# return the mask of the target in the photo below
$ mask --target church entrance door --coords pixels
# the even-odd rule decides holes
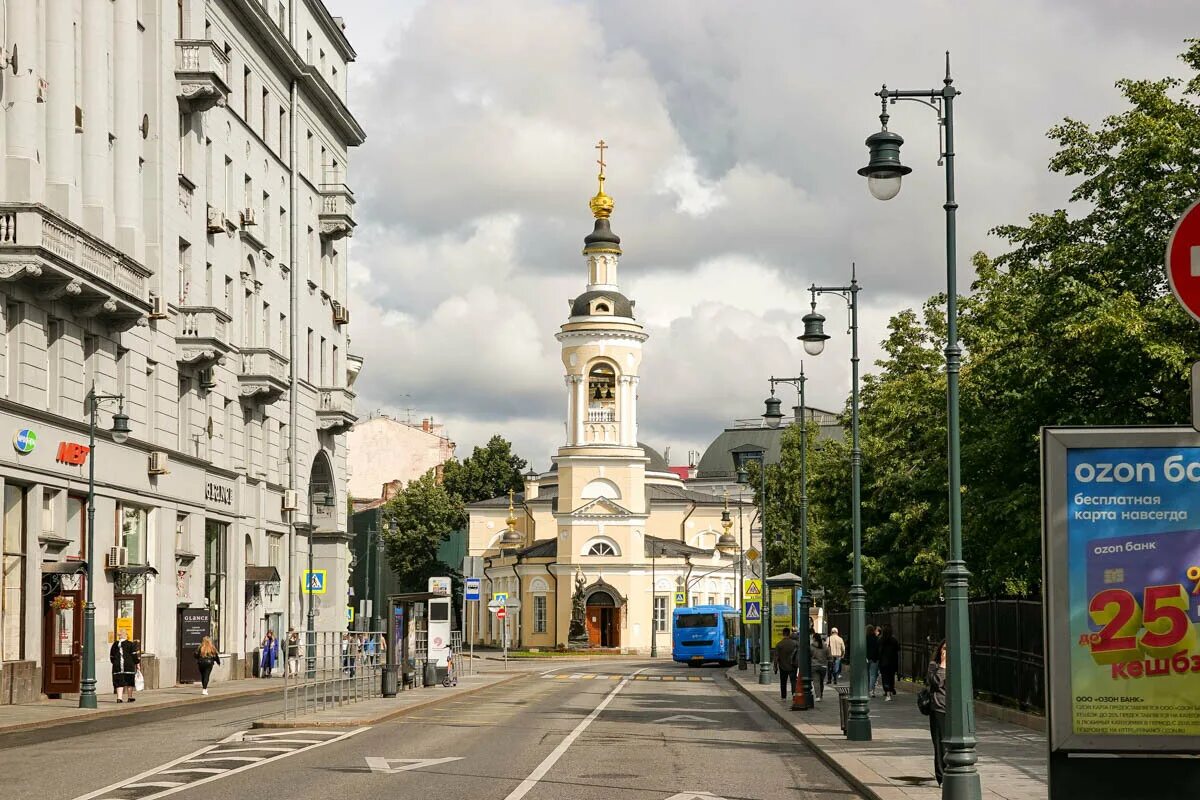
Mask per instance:
[[[620,646],[620,610],[614,598],[607,591],[599,590],[588,597],[585,614],[589,643],[591,647],[615,648]]]

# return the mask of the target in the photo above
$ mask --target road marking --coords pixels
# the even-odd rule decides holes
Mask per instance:
[[[665,800],[725,800],[725,799],[707,792],[693,792],[689,791],[675,794]]]
[[[503,799],[505,800],[519,800],[535,787],[580,735],[596,719],[633,677],[648,668],[642,668],[627,676],[614,687],[588,716],[579,723],[549,755],[544,759],[517,788]]]
[[[680,714],[662,718],[654,721],[654,724],[669,722],[703,722],[716,723],[717,720],[705,717],[686,714]]]
[[[181,782],[169,781],[152,781],[139,783],[127,784],[121,788],[168,788],[185,785]]]
[[[449,757],[430,759],[391,759],[379,757],[364,757],[372,773],[396,774],[400,772],[414,770],[464,759],[464,757]],[[403,766],[392,766],[398,764]]]
[[[370,729],[366,726],[348,731],[290,731],[283,733],[263,734],[247,736],[248,731],[237,732],[223,740],[105,787],[75,798],[73,800],[128,800],[128,798],[111,797],[108,793],[125,788],[132,788],[135,784],[152,788],[150,783],[160,783],[145,780],[157,775],[205,773],[205,777],[182,783],[171,781],[171,785],[158,792],[138,796],[136,800],[154,800],[265,764],[270,763],[345,739]],[[220,747],[227,744],[245,744],[258,739],[267,739],[272,745],[290,740],[280,738],[298,733],[326,737],[318,740],[293,740],[308,746],[289,749],[276,756],[229,768],[187,767],[188,762],[193,762],[200,757],[217,752]]]

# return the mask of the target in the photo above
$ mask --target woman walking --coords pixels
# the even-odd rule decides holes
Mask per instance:
[[[112,668],[113,684],[118,703],[125,703],[125,691],[128,690],[128,702],[135,702],[134,691],[136,673],[139,668],[140,656],[133,642],[129,640],[124,630],[118,630],[117,639],[110,648],[110,661]]]
[[[940,787],[943,781],[943,764],[944,754],[943,741],[946,713],[946,640],[942,640],[934,652],[927,671],[926,684],[930,694],[931,706],[929,717],[930,731],[934,749],[934,769],[937,782]]]
[[[876,688],[880,672],[879,662],[880,658],[880,637],[882,629],[876,626],[868,625],[866,632],[866,644],[867,666],[869,698],[875,698]]]
[[[879,640],[879,670],[882,677],[882,683],[885,701],[889,702],[893,700],[896,694],[895,685],[895,679],[899,666],[900,648],[899,643],[893,634],[890,625],[884,625]]]
[[[195,654],[202,682],[202,695],[209,695],[208,686],[213,666],[221,664],[218,652],[210,637],[205,636]]]
[[[811,679],[813,688],[814,702],[822,700],[827,670],[831,658],[828,646],[819,633],[813,632],[810,643],[810,651]]]
[[[273,631],[269,629],[266,636],[261,645],[260,666],[260,678],[270,678],[272,673],[278,660],[279,652],[278,642]]]
[[[299,636],[294,628],[289,628],[286,645],[287,673],[294,676],[297,672],[299,652]]]

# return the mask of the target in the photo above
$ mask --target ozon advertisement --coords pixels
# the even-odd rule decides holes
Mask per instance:
[[[1055,690],[1056,728],[1077,743],[1111,737],[1199,737],[1200,729],[1200,443],[1189,429],[1177,433],[1189,440],[1190,446],[1067,447],[1060,477],[1065,500],[1047,529],[1047,556],[1067,581],[1049,593],[1050,635],[1056,637],[1048,670],[1066,670],[1066,698]],[[1069,658],[1053,658],[1054,653],[1069,654]],[[1069,723],[1061,717],[1069,707]]]

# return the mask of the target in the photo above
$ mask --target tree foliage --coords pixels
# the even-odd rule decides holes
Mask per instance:
[[[961,384],[964,544],[974,594],[1037,594],[1040,590],[1040,427],[1050,425],[1180,424],[1188,419],[1188,368],[1200,350],[1200,329],[1167,293],[1162,256],[1175,219],[1200,196],[1200,43],[1190,41],[1182,59],[1192,73],[1189,79],[1123,80],[1116,84],[1128,107],[1095,125],[1068,118],[1048,132],[1059,148],[1048,165],[1053,172],[1079,178],[1066,209],[1031,214],[1024,225],[1002,225],[992,231],[1010,245],[1002,255],[975,254],[972,294],[960,300],[961,336],[965,350]],[[945,339],[944,296],[929,299],[920,315],[909,309],[893,317],[877,372],[863,379],[862,408],[864,581],[871,606],[937,599],[947,547],[946,414],[941,352]],[[809,460],[813,582],[844,591],[849,582],[849,443],[825,441],[814,447]],[[784,458],[784,483],[798,480]]]
[[[461,501],[438,482],[435,471],[431,470],[420,478],[411,482],[383,507],[385,550],[389,564],[404,591],[425,591],[430,577],[456,574],[456,569],[438,560],[438,549],[461,524],[464,509]]]
[[[493,435],[485,447],[475,447],[471,455],[461,462],[450,458],[443,467],[443,482],[448,492],[458,498],[463,504],[467,504],[507,494],[511,490],[520,492],[523,487],[522,470],[527,466],[527,462],[512,452],[512,444],[500,435]]]

